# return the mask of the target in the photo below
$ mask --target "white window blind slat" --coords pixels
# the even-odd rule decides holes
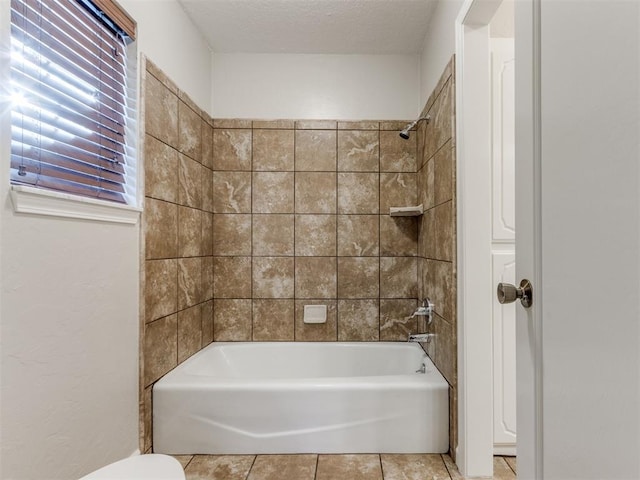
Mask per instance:
[[[128,106],[126,35],[121,31],[114,31],[112,22],[104,22],[96,16],[94,8],[89,9],[79,0],[11,0],[12,38],[11,65],[12,110],[11,181],[16,184],[24,184],[123,203],[127,202],[127,180],[133,172],[127,166],[126,127],[131,110]]]

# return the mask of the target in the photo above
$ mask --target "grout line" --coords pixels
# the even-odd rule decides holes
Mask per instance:
[[[382,457],[381,454],[378,454],[380,467],[382,476],[382,480],[384,480],[384,470],[382,461]]]
[[[257,459],[257,456],[259,455],[254,455],[254,458],[250,467],[245,478],[245,480],[248,480],[249,477]]]
[[[316,461],[314,473],[314,480],[316,480],[317,476],[319,460],[320,454],[316,454]]]
[[[187,468],[191,463],[194,459],[196,455],[192,455],[191,458],[183,468],[183,470],[187,471],[186,470]]]

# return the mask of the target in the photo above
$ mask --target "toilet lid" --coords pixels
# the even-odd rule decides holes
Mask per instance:
[[[157,454],[149,454],[130,457],[111,464],[97,470],[81,478],[80,480],[185,480],[184,472],[180,463],[175,459],[167,455]]]

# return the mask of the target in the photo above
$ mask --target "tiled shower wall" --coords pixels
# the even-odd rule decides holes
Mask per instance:
[[[425,211],[420,221],[418,240],[418,265],[420,298],[430,297],[435,305],[435,315],[429,331],[437,335],[427,346],[427,351],[450,385],[450,451],[453,456],[457,445],[457,323],[456,306],[457,300],[456,217],[455,106],[454,94],[455,90],[454,59],[452,58],[427,102],[422,115],[430,114],[431,119],[429,123],[422,122],[418,130],[417,179],[419,203],[423,203]]]
[[[425,107],[434,119],[405,141],[397,135],[407,122],[371,121],[211,120],[155,66],[147,60],[143,83],[145,127],[145,210],[143,218],[141,369],[141,449],[151,449],[151,387],[161,376],[212,341],[406,341],[407,335],[421,329],[416,320],[407,318],[417,306],[417,299],[429,295],[436,304],[437,315],[432,328],[440,336],[429,345],[431,356],[452,385],[452,406],[455,406],[455,216],[452,85],[451,64]],[[303,311],[306,304],[327,305],[327,324],[303,324]],[[415,205],[421,202],[427,207],[424,217],[389,217],[389,207]]]
[[[406,319],[415,310],[417,293],[417,220],[409,218],[390,218],[389,206],[412,205],[416,203],[416,140],[405,142],[397,135],[404,122],[378,122],[214,120],[213,141],[214,341],[356,341],[403,340],[417,329],[416,319]],[[304,324],[303,318],[304,305],[327,305],[326,324]]]
[[[145,452],[151,448],[151,387],[160,377],[213,340],[213,254],[212,121],[154,65],[147,60],[143,75],[142,86],[145,124],[144,157],[145,206],[143,216],[143,234],[141,276],[141,397],[141,450]]]

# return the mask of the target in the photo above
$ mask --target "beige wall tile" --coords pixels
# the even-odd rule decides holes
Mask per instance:
[[[438,368],[450,385],[456,385],[457,377],[457,359],[456,332],[453,326],[437,315],[435,314],[433,324],[434,324],[437,341],[435,362]]]
[[[351,131],[347,130],[338,132],[338,171],[367,172],[375,172],[379,171],[379,131]]]
[[[417,187],[418,203],[423,205],[424,209],[432,208],[435,204],[435,190],[434,163],[433,159],[425,163],[418,172],[417,177]]]
[[[178,89],[178,98],[183,102],[200,117],[207,115],[193,100],[184,90]]]
[[[306,129],[331,130],[335,130],[337,127],[337,122],[333,120],[299,120],[295,122],[295,128],[303,130]]]
[[[291,130],[295,128],[295,120],[280,119],[275,120],[253,120],[253,128],[256,129],[291,129]]]
[[[202,206],[202,167],[199,163],[183,154],[180,154],[179,158],[178,193],[178,202],[182,205],[200,209]]]
[[[450,78],[446,83],[438,96],[429,112],[431,119],[425,130],[425,154],[426,158],[431,158],[449,139],[453,137],[455,125],[454,126],[453,87],[453,83]]]
[[[145,325],[144,334],[144,385],[149,386],[177,365],[177,315],[168,316]]]
[[[202,264],[202,299],[207,300],[213,298],[214,266],[214,257],[208,256],[201,258]]]
[[[247,480],[314,480],[317,459],[317,455],[258,455],[254,463]]]
[[[421,219],[414,217],[393,217],[382,215],[380,217],[380,251],[382,256],[413,256],[417,255],[418,241],[418,226]]]
[[[213,127],[217,129],[250,129],[252,126],[252,120],[246,119],[213,119]]]
[[[213,179],[213,172],[207,168],[201,165],[200,173],[201,177],[202,201],[202,209],[207,212],[214,212],[214,202]]]
[[[380,299],[380,341],[407,341],[408,335],[418,333],[417,317],[410,318],[418,306],[418,302],[414,299]]]
[[[178,250],[178,207],[174,204],[158,200],[147,198],[145,204],[145,208],[143,216],[145,247],[146,259],[162,258],[173,258],[177,256]]]
[[[336,173],[322,172],[297,172],[295,179],[295,213],[326,214],[336,213]]]
[[[213,209],[214,213],[251,213],[251,172],[231,172],[215,171],[213,174]]]
[[[158,79],[151,75],[147,75],[144,88],[145,106],[145,131],[149,134],[169,145],[177,149],[178,145],[178,105],[179,101],[177,95],[168,88],[163,85]]]
[[[379,301],[376,299],[368,299],[366,300],[338,300],[338,341],[379,341]]]
[[[253,213],[294,213],[294,173],[290,172],[258,172],[253,174],[253,182],[252,191]]]
[[[193,256],[201,255],[202,239],[202,214],[201,210],[180,206],[178,208],[178,255],[182,257]]]
[[[296,215],[295,220],[295,254],[298,256],[336,256],[336,215]]]
[[[417,298],[417,261],[415,257],[381,257],[380,260],[380,294],[381,298]]]
[[[177,259],[165,259],[163,260],[149,260],[145,261],[145,317],[148,322],[173,313],[177,310]]]
[[[252,142],[252,131],[247,129],[222,129],[216,128],[213,132],[213,170],[250,171],[251,167],[252,150],[251,146]]]
[[[214,299],[214,341],[251,341],[252,335],[252,300],[248,299],[241,300],[237,299]]]
[[[380,213],[389,215],[390,207],[397,207],[417,205],[417,198],[416,173],[380,173]]]
[[[203,286],[202,283],[202,258],[197,257],[191,258],[183,258],[178,260],[178,309],[181,310],[199,303],[203,300],[202,295]]]
[[[378,257],[338,257],[338,298],[344,299],[349,298],[379,298],[379,276],[380,274]]]
[[[153,414],[152,407],[152,387],[148,387],[144,389],[143,396],[143,416],[142,423],[143,443],[143,447],[144,451],[150,449],[152,445],[152,418]]]
[[[416,139],[417,135],[414,133],[406,140],[400,137],[398,131],[380,131],[380,171],[385,172],[416,172],[416,162],[417,144]]]
[[[295,133],[295,169],[298,171],[336,171],[336,131],[326,130],[297,130]]]
[[[214,257],[214,298],[251,298],[251,257]]]
[[[253,298],[294,298],[294,257],[253,257]]]
[[[337,274],[336,257],[296,257],[295,262],[295,297],[300,299],[307,298],[318,299],[323,298],[336,298],[337,292]]]
[[[202,151],[201,155],[202,165],[210,169],[214,168],[213,167],[213,129],[207,121],[203,120],[201,124],[202,132]]]
[[[453,202],[449,201],[434,208],[435,248],[435,258],[441,260],[452,261],[454,252],[454,241],[455,243],[454,231]]]
[[[449,474],[440,454],[404,454],[400,455],[390,454],[381,454],[381,461],[385,480],[419,480],[444,479],[449,480]]]
[[[236,256],[251,255],[252,247],[251,237],[252,223],[252,216],[248,214],[214,214],[213,223],[213,249],[214,255],[227,256]]]
[[[337,479],[362,480],[382,480],[383,478],[379,455],[367,454],[362,454],[358,455],[319,455],[316,480],[333,480]]]
[[[454,151],[451,145],[451,139],[438,152],[434,158],[434,173],[435,195],[435,204],[440,204],[453,198],[455,181],[454,174]]]
[[[157,66],[149,59],[143,55],[144,67],[148,73],[152,75],[171,92],[177,95],[178,93],[178,88],[176,84]],[[149,75],[145,76],[148,77]]]
[[[182,362],[201,349],[202,343],[202,313],[200,305],[196,305],[185,310],[178,312],[178,363]]]
[[[203,348],[209,344],[213,341],[213,328],[214,322],[213,313],[214,301],[210,300],[201,305],[202,311],[202,332],[201,341],[202,339],[201,347]]]
[[[337,219],[338,225],[338,256],[375,256],[379,255],[379,215],[338,215]]]
[[[338,213],[343,214],[377,214],[379,211],[379,174],[373,173],[338,173]]]
[[[379,130],[380,122],[376,121],[338,121],[338,130]]]
[[[202,126],[200,114],[188,106],[184,102],[180,101],[178,105],[178,129],[179,133],[178,140],[178,148],[181,153],[201,163]]]
[[[420,255],[429,258],[436,258],[436,231],[437,227],[435,219],[435,211],[433,208],[425,211],[421,219],[421,222],[419,228],[419,242]]]
[[[293,256],[294,252],[294,215],[290,214],[256,214],[252,216],[253,255],[258,256]]]
[[[384,130],[388,131],[392,130],[398,132],[404,129],[407,125],[411,123],[414,119],[407,120],[402,120],[380,121],[380,130]]]
[[[246,480],[248,474],[256,456],[250,455],[195,455],[185,469],[185,475],[188,480]]]
[[[294,341],[294,299],[257,299],[253,301],[253,341]]]
[[[144,170],[145,176],[145,196],[176,203],[178,196],[178,184],[176,181],[176,176],[178,169],[178,152],[174,149],[150,135],[146,135],[144,145],[145,154],[144,158],[145,166]]]
[[[253,171],[294,171],[294,130],[253,130]]]
[[[201,212],[202,228],[201,243],[200,254],[207,256],[213,255],[213,219],[214,215],[210,213],[206,212]]]
[[[308,299],[306,300],[295,300],[295,341],[337,341],[337,301],[325,299]],[[326,323],[318,324],[304,324],[304,305],[326,305],[327,309],[327,319]]]
[[[455,325],[456,313],[456,287],[454,280],[453,264],[449,262],[431,260],[427,260],[427,267],[428,271],[426,288],[422,296],[429,296],[435,305],[435,310],[438,314],[451,323]]]

